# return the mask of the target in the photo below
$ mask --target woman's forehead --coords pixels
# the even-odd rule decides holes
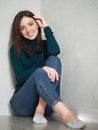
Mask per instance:
[[[30,22],[35,22],[35,20],[31,17],[24,16],[21,20],[20,23],[20,25],[29,23]]]

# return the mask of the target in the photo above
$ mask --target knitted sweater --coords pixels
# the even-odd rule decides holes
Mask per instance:
[[[32,56],[28,58],[25,54],[23,50],[21,48],[20,58],[17,58],[16,54],[14,50],[14,46],[13,44],[10,48],[10,57],[11,63],[16,79],[17,83],[16,85],[16,89],[19,89],[27,80],[36,69],[41,68],[45,65],[46,59],[47,61],[48,56],[53,55],[58,55],[60,53],[60,49],[56,40],[50,27],[48,26],[44,28],[44,30],[46,41],[45,39],[46,48],[43,48],[40,53],[35,53],[37,52],[33,51]],[[32,40],[26,40],[25,42],[27,45],[28,43],[30,47],[34,50],[35,45],[36,43],[36,39]]]

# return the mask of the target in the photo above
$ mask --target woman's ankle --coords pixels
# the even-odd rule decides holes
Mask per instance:
[[[46,105],[45,101],[41,98],[39,98],[39,102],[36,108],[35,114],[44,115],[45,110],[46,106]]]
[[[69,112],[66,113],[66,115],[62,116],[62,118],[65,124],[69,123],[70,122],[77,118],[73,113],[69,111]]]
[[[37,107],[35,113],[35,114],[44,115],[45,110],[40,107]]]
[[[65,124],[75,119],[76,119],[76,115],[65,106],[64,103],[60,102],[59,102],[55,105],[54,109],[60,116],[63,120]],[[62,112],[62,110],[63,110],[63,111]]]

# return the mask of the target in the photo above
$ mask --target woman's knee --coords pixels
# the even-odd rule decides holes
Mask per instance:
[[[50,56],[47,60],[45,65],[48,66],[49,66],[57,70],[58,74],[61,75],[62,68],[62,64],[60,58],[56,56],[52,55],[53,56]]]
[[[59,63],[60,62],[61,64],[61,61],[59,57],[54,55],[52,55],[48,57],[48,61],[49,60],[55,61]]]
[[[39,83],[41,82],[44,77],[46,77],[47,74],[46,73],[44,70],[45,69],[40,68],[36,70],[33,74],[35,82],[36,84],[36,82]]]

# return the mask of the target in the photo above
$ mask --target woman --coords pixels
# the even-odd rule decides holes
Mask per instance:
[[[20,116],[33,116],[33,122],[38,123],[47,123],[47,121],[46,116],[47,116],[51,115],[54,111],[58,113],[63,120],[65,125],[68,127],[73,128],[81,128],[85,127],[85,123],[77,118],[64,104],[61,100],[60,97],[60,90],[61,68],[61,64],[60,60],[57,56],[60,52],[59,46],[55,38],[51,29],[43,18],[35,16],[31,11],[25,10],[26,11],[21,11],[15,16],[12,27],[10,42],[10,44],[12,44],[10,48],[10,56],[12,67],[14,71],[17,83],[16,86],[15,91],[12,97],[10,102],[13,109],[16,114]],[[46,39],[42,41],[41,34],[41,30],[43,29]]]

